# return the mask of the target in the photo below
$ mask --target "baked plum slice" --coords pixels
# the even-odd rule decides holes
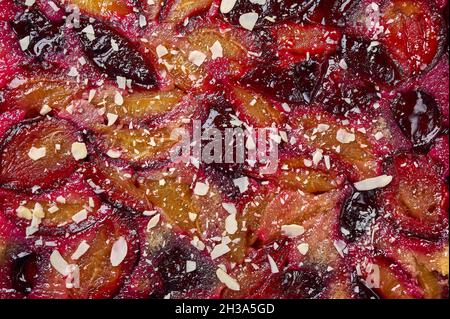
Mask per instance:
[[[422,91],[418,90],[416,91],[410,91],[403,93],[399,93],[397,97],[391,104],[391,108],[395,119],[401,130],[404,134],[412,143],[414,148],[419,149],[427,149],[441,131],[441,122],[442,120],[439,108],[434,98],[430,95]]]
[[[279,67],[269,64],[258,65],[244,76],[240,82],[259,92],[267,95],[282,102],[307,103],[311,101],[313,92],[320,78],[321,70],[321,63],[315,61],[311,59],[307,61],[296,64],[286,68]]]
[[[372,191],[367,192],[355,192],[352,196],[347,199],[342,208],[339,223],[342,236],[349,242],[353,242],[368,232],[374,223],[375,219],[379,216],[380,212],[376,200],[376,193]]]
[[[240,26],[240,20],[242,15],[252,12],[258,14],[258,19],[256,22],[256,27],[270,26],[275,23],[302,17],[302,16],[308,9],[312,8],[314,4],[318,2],[317,0],[311,1],[304,1],[290,0],[280,1],[276,0],[258,1],[236,0],[238,1],[225,0],[221,0],[221,11],[224,18],[234,25]],[[233,6],[229,5],[235,2]]]
[[[0,191],[1,196],[0,203],[0,209],[11,219],[16,221],[18,226],[26,227],[33,225],[29,230],[27,228],[27,234],[53,236],[77,233],[89,227],[106,216],[109,212],[102,204],[96,195],[87,184],[79,178],[74,177],[74,181],[70,182],[59,189],[40,195],[29,196],[11,191],[4,190]]]
[[[216,275],[216,267],[205,250],[201,251],[193,246],[189,237],[169,229],[162,225],[150,229],[146,226],[151,218],[139,218],[140,225],[139,229],[141,257],[135,269],[119,295],[118,298],[173,298],[177,299],[188,298],[208,298],[215,297],[215,288],[218,283]]]
[[[7,187],[25,190],[29,190],[35,186],[44,189],[50,188],[67,178],[74,172],[78,165],[78,162],[72,154],[73,145],[77,145],[81,141],[82,137],[75,127],[64,121],[59,121],[52,119],[43,119],[24,122],[12,128],[4,138],[1,144],[0,163],[0,183]]]
[[[273,123],[280,127],[285,121],[285,115],[280,110],[279,104],[278,107],[271,101],[264,96],[247,89],[237,86],[232,88],[230,100],[231,103],[236,106],[237,112],[251,124],[256,127],[267,128],[272,127]]]
[[[135,170],[127,165],[116,163],[101,157],[94,157],[88,168],[86,174],[89,184],[93,187],[94,191],[113,205],[122,209],[141,212],[150,211],[153,207],[147,198],[146,193],[146,189],[139,180]]]
[[[378,161],[372,146],[366,135],[351,127],[343,125],[338,119],[325,113],[320,115],[314,116],[305,113],[292,116],[291,126],[298,132],[295,133],[302,142],[314,149],[319,149],[323,151],[323,155],[327,155],[331,156],[331,161],[338,161],[342,167],[346,167],[346,176],[351,180],[360,180],[372,177],[379,176],[378,172],[381,164]]]
[[[318,195],[310,194],[287,189],[278,191],[276,187],[273,191],[268,190],[257,195],[245,206],[243,214],[249,229],[251,238],[250,242],[261,241],[266,243],[282,235],[282,227],[286,225],[290,225],[294,224],[301,225],[307,221],[321,215],[325,215],[332,212],[342,197],[341,191],[337,190]]]
[[[164,4],[164,8],[160,15],[160,20],[171,23],[181,23],[186,19],[191,17],[197,14],[207,11],[211,6],[214,0],[169,0]]]
[[[296,269],[286,269],[272,276],[263,286],[258,289],[258,293],[253,297],[264,299],[320,299],[325,297],[329,283],[329,274],[321,267],[317,265],[305,265]]]
[[[249,51],[258,51],[264,44],[256,34],[248,34],[238,29],[232,28],[212,19],[198,19],[189,23],[183,31],[180,37],[172,39],[163,34],[159,37],[164,40],[156,43],[151,39],[150,44],[151,49],[158,58],[158,62],[169,74],[176,86],[184,90],[201,86],[208,76],[221,81],[225,81],[229,78],[239,78],[244,73],[255,58],[249,54]]]
[[[346,63],[335,60],[330,58],[328,66],[320,83],[315,91],[313,101],[323,107],[326,111],[339,116],[346,116],[352,112],[370,111],[373,104],[379,100],[379,93],[374,84],[370,81],[361,76],[356,75],[352,73],[347,69],[343,69],[341,65],[347,67]]]
[[[116,89],[103,87],[101,91],[97,91],[94,97],[90,103],[99,108],[105,108],[105,114],[109,115],[118,116],[117,123],[123,123],[127,124],[131,123],[136,124],[153,120],[159,120],[164,118],[173,113],[180,105],[185,97],[185,93],[178,89],[167,91],[150,92],[146,91],[136,91],[132,93],[123,95],[123,104],[119,106],[115,102]]]
[[[24,298],[25,295],[30,292],[31,283],[34,276],[33,272],[33,268],[28,266],[33,266],[32,259],[32,252],[27,245],[23,237],[12,221],[10,221],[1,211],[0,216],[0,298],[5,299],[17,299]]]
[[[364,39],[346,36],[342,40],[341,44],[344,61],[350,69],[353,72],[358,76],[362,76],[381,85],[394,84],[399,78],[398,70],[394,63],[383,47],[376,42],[371,42]]]
[[[334,167],[327,168],[325,164],[321,163],[311,163],[311,159],[303,155],[286,155],[280,159],[278,172],[272,176],[268,176],[267,178],[285,189],[294,190],[292,191],[299,190],[309,194],[322,194],[336,189],[343,185],[344,180],[343,176],[338,173]],[[314,152],[313,154],[320,156],[319,153]]]
[[[63,2],[66,6],[71,5],[76,6],[82,11],[91,15],[96,15],[102,17],[109,18],[113,15],[124,16],[133,12],[132,7],[128,4],[127,0],[71,0],[61,1],[58,2]]]
[[[401,230],[414,236],[431,239],[440,237],[448,224],[448,187],[433,166],[430,160],[423,156],[407,154],[400,154],[392,159],[392,164],[389,169],[389,173],[395,178],[389,187],[384,190],[383,195],[385,205],[384,210],[390,214],[393,223],[399,226]]]
[[[82,48],[85,54],[100,71],[106,74],[115,81],[118,77],[122,77],[132,81],[132,85],[150,89],[154,89],[158,87],[158,80],[153,66],[143,54],[139,50],[136,45],[104,23],[97,21],[90,23],[86,18],[82,18],[82,22],[79,29],[77,30]]]
[[[327,55],[335,52],[338,50],[342,35],[339,29],[317,25],[310,25],[304,26],[293,23],[288,23],[274,26],[271,32],[275,40],[278,50],[283,54],[293,54],[305,59],[309,56],[322,55]]]
[[[22,49],[31,57],[35,58],[39,61],[44,61],[49,54],[62,51],[62,46],[64,42],[64,38],[61,27],[63,25],[52,22],[44,15],[36,9],[31,9],[18,14],[11,23],[12,28],[16,34],[18,39],[22,44]]]
[[[118,292],[126,277],[130,272],[135,262],[138,242],[126,222],[113,217],[77,235],[65,240],[61,239],[53,251],[44,252],[40,253],[37,269],[38,276],[29,298],[86,299],[113,298]]]
[[[424,1],[408,0],[397,0],[388,2],[382,10],[383,15],[381,23],[385,31],[380,39],[392,56],[395,61],[399,64],[405,76],[413,76],[421,73],[432,65],[443,51],[445,43],[445,21],[437,11],[428,3]]]
[[[10,109],[17,108],[26,111],[28,117],[33,117],[38,116],[41,112],[45,114],[52,110],[59,111],[68,106],[71,101],[81,95],[82,89],[80,85],[73,81],[60,78],[51,79],[46,77],[33,77],[23,81],[21,84],[13,88],[3,91],[4,102],[0,104],[0,109]]]

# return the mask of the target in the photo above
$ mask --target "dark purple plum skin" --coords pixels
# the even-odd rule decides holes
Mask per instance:
[[[376,196],[374,192],[355,192],[344,204],[341,211],[340,220],[340,230],[343,237],[349,242],[353,242],[366,233],[367,229],[369,228],[373,221],[379,214],[376,203]]]
[[[51,52],[60,51],[63,43],[64,39],[61,29],[61,26],[51,22],[47,17],[37,10],[33,9],[32,10],[17,14],[15,18],[11,23],[11,27],[16,34],[18,39],[18,41],[28,36],[30,37],[30,41],[28,47],[25,51],[29,56],[35,58],[39,61],[45,60],[45,55]]]
[[[250,87],[277,100],[284,102],[301,103],[308,103],[311,101],[313,92],[318,82],[322,68],[322,64],[313,60],[309,60],[294,65],[289,68],[284,69],[271,66],[262,65],[254,69],[244,76],[241,82]]]
[[[426,150],[442,130],[441,125],[441,117],[438,105],[432,96],[422,91],[411,91],[401,94],[395,99],[391,105],[391,107],[395,120],[406,137],[411,140],[413,147],[417,150]]]
[[[81,24],[78,32],[82,48],[87,57],[104,73],[114,80],[119,76],[132,80],[133,85],[150,89],[154,89],[158,87],[155,69],[151,64],[131,42],[104,23],[98,21],[90,23],[85,19]],[[82,30],[91,24],[96,34],[92,42]],[[114,50],[112,42],[117,44],[118,50]]]

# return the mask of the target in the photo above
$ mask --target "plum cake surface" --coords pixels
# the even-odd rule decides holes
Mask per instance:
[[[90,298],[179,298],[353,299],[448,298],[449,85],[448,1],[442,0],[22,0],[0,0],[0,299]],[[230,159],[209,161],[191,155],[185,163],[172,157],[180,141],[174,130],[195,134],[195,123],[215,135],[193,145],[207,149],[211,139],[223,148],[228,128],[239,129],[248,137],[244,150],[247,156],[255,147],[254,135],[270,129],[269,145],[277,150],[274,170],[263,173],[264,161]]]

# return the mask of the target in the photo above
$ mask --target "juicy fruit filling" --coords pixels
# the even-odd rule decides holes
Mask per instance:
[[[168,0],[85,0],[47,1],[3,0],[0,4],[0,298],[273,298],[288,299],[351,298],[448,298],[448,238],[448,136],[449,130],[448,69],[448,3],[418,0],[356,1],[328,0],[301,1],[293,0]],[[265,158],[259,148],[265,136],[276,158]],[[234,138],[243,140],[243,149],[230,142],[229,129],[234,129]],[[181,143],[193,151],[186,155]],[[173,156],[183,155],[183,162]]]

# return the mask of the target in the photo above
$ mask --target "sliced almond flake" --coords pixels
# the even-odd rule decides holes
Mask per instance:
[[[246,13],[241,15],[239,19],[239,22],[242,27],[247,30],[252,31],[254,28],[259,18],[259,17],[258,13],[252,12],[248,13]]]
[[[237,210],[235,204],[231,203],[222,203],[222,207],[230,214],[233,215],[237,214]]]
[[[212,58],[213,60],[219,58],[223,57],[223,48],[220,42],[217,40],[210,49],[210,50],[212,54]]]
[[[33,211],[33,216],[40,219],[43,219],[45,216],[44,210],[41,204],[39,203],[35,203],[35,205],[32,211]]]
[[[37,0],[26,0],[25,3],[26,6],[30,7],[34,5],[36,1]]]
[[[67,289],[71,289],[75,288],[76,289],[80,288],[80,270],[78,265],[74,264],[71,264],[67,266],[67,276],[65,281],[66,287]]]
[[[165,56],[170,53],[169,52],[168,50],[165,46],[161,45],[159,45],[156,47],[156,51],[158,58],[161,58]]]
[[[116,122],[118,118],[118,115],[116,114],[111,113],[107,113],[108,124],[106,125],[110,126],[114,125]]]
[[[22,51],[26,51],[28,48],[30,43],[31,37],[29,36],[27,36],[19,40],[20,48],[21,46]]]
[[[122,155],[123,154],[119,151],[115,150],[108,150],[107,152],[107,156],[111,158],[116,159],[120,158]]]
[[[52,110],[52,108],[46,104],[44,105],[43,105],[40,111],[40,113],[43,117],[44,116],[51,112]]]
[[[116,78],[116,82],[117,82],[119,90],[120,89],[124,89],[122,90],[126,89],[126,85],[127,79],[125,77],[121,76],[117,76]]]
[[[226,244],[222,243],[217,245],[216,245],[211,252],[211,257],[213,260],[218,258],[230,252],[230,248]]]
[[[114,101],[115,104],[119,106],[123,105],[124,103],[124,99],[121,93],[117,91],[115,94]]]
[[[83,143],[76,142],[72,144],[71,149],[72,156],[78,161],[78,160],[82,160],[86,158],[88,154],[86,145]]]
[[[230,214],[225,220],[225,230],[226,230],[228,234],[232,235],[236,233],[238,229],[238,224],[236,218],[236,214]]]
[[[50,263],[55,270],[59,273],[64,276],[68,276],[68,268],[69,264],[63,258],[58,250],[54,250],[50,256]]]
[[[334,246],[338,252],[341,257],[345,257],[344,256],[347,252],[347,245],[344,241],[340,240],[335,240],[333,243]]]
[[[269,263],[271,270],[272,273],[274,274],[279,273],[279,271],[278,267],[275,262],[273,258],[269,255],[267,255]]]
[[[123,261],[127,255],[128,251],[128,246],[126,241],[124,237],[122,236],[113,244],[112,248],[110,258],[111,263],[113,267],[119,266]]]
[[[20,206],[16,209],[16,213],[18,217],[23,219],[32,220],[33,216],[31,210],[23,206]]]
[[[204,63],[207,57],[203,52],[199,51],[193,51],[189,54],[189,58],[188,58],[190,62],[199,67]]]
[[[305,243],[302,243],[297,246],[298,251],[303,255],[306,255],[308,253],[309,249],[309,244]]]
[[[239,189],[241,193],[245,193],[248,189],[249,185],[249,181],[248,177],[243,177],[233,180],[234,185],[239,188]]]
[[[197,269],[197,265],[195,261],[191,261],[189,259],[186,263],[186,273],[189,273],[193,272]]]
[[[87,240],[83,240],[78,246],[75,252],[72,254],[71,259],[73,260],[77,260],[80,258],[89,250],[90,246],[86,241]]]
[[[216,272],[216,274],[219,280],[224,284],[231,290],[235,291],[239,291],[240,290],[240,286],[236,279],[233,278],[224,271],[223,269],[219,268],[218,268]]]
[[[351,133],[344,129],[339,129],[337,133],[336,140],[343,144],[348,144],[353,142],[356,141],[356,137],[355,134]]]
[[[386,175],[382,175],[377,177],[371,178],[358,182],[354,184],[355,188],[359,191],[368,191],[376,189],[383,188],[387,186],[392,182],[393,178],[394,177]]]
[[[236,4],[237,0],[222,0],[221,3],[220,8],[220,12],[224,14],[226,14],[232,11]]]
[[[46,148],[44,147],[39,148],[33,147],[29,150],[28,155],[33,161],[36,161],[40,159],[45,157],[46,155]]]
[[[77,224],[81,223],[82,222],[87,219],[88,213],[89,212],[85,209],[83,209],[77,213],[76,214],[72,216],[72,220]]]
[[[304,234],[305,232],[305,230],[303,226],[293,224],[291,225],[283,225],[281,228],[281,230],[283,235],[288,237],[289,238],[295,238],[300,236]]]
[[[366,268],[366,270],[368,274],[365,281],[365,285],[370,289],[376,289],[380,288],[380,269],[378,265],[374,264],[369,264]]]
[[[199,182],[197,182],[194,189],[194,194],[199,196],[203,196],[207,195],[207,194],[209,190],[209,185],[205,183]]]
[[[156,214],[150,219],[147,225],[147,231],[149,231],[154,228],[159,224],[161,216],[160,214]]]

